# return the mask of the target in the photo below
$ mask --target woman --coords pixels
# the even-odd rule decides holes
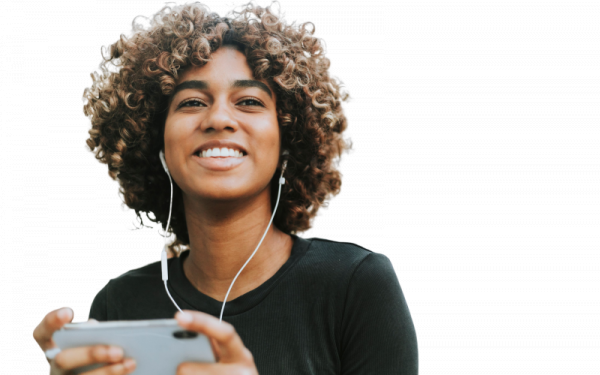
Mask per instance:
[[[101,162],[108,164],[109,176],[119,181],[124,200],[142,220],[142,213],[176,236],[168,248],[168,279],[163,286],[160,261],[131,271],[111,280],[94,298],[89,317],[98,321],[177,318],[182,327],[208,335],[218,362],[214,364],[182,363],[177,374],[417,374],[417,343],[413,322],[389,258],[354,244],[316,238],[304,239],[295,234],[306,230],[325,199],[338,193],[342,182],[333,160],[350,147],[341,136],[347,125],[341,104],[348,96],[328,73],[329,63],[310,23],[288,25],[269,9],[249,4],[230,18],[221,18],[198,3],[163,9],[154,16],[149,28],[136,27],[132,36],[113,43],[103,65],[103,75],[93,74],[94,85],[84,93],[87,100],[84,109],[93,124],[87,144]],[[52,371],[62,372],[99,362],[108,364],[87,374],[125,374],[135,370],[135,359],[124,358],[121,349],[98,346],[62,350],[51,361]],[[50,335],[71,320],[74,312],[67,308],[50,312],[35,330],[34,337],[44,352],[55,347]]]

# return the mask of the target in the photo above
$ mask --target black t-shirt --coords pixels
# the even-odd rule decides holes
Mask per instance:
[[[339,242],[318,238],[305,239],[292,234],[294,241],[290,258],[271,278],[255,289],[226,303],[223,319],[233,325],[247,348],[252,352],[259,374],[263,375],[324,374],[356,375],[391,374],[414,375],[418,373],[418,355],[416,334],[411,316],[392,264],[385,255],[373,252],[355,244]],[[160,261],[128,272],[110,281],[96,296],[91,306],[90,317],[100,321],[173,318],[177,310],[166,293],[161,277]],[[169,275],[168,285],[170,293],[181,308],[201,311],[219,318],[222,303],[198,291],[185,276],[182,264],[189,251],[185,251],[179,257],[168,259]]]

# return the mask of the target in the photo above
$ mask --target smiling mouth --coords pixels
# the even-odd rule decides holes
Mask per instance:
[[[246,160],[246,156],[242,154],[241,156],[213,156],[203,157],[197,154],[194,154],[194,158],[199,165],[209,170],[218,171],[227,171],[232,169],[242,164]]]
[[[242,151],[234,150],[229,150],[224,156],[221,152],[216,155],[213,154],[213,150],[206,150],[204,151],[198,152],[194,154],[196,156],[202,158],[213,158],[217,159],[220,158],[240,158],[246,156],[247,154]]]

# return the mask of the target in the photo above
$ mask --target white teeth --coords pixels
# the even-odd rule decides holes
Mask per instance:
[[[241,157],[244,155],[241,151],[228,148],[214,148],[212,149],[204,150],[198,155],[201,157]]]

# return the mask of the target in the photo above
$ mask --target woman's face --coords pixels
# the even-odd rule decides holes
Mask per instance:
[[[165,157],[172,176],[187,198],[200,198],[226,201],[253,197],[264,191],[269,185],[278,165],[280,150],[280,132],[277,119],[275,94],[266,83],[254,79],[244,54],[233,48],[221,47],[211,55],[211,60],[202,67],[191,67],[180,75],[169,106],[165,126]],[[217,156],[201,156],[208,152],[214,155],[216,148],[221,153]],[[228,151],[227,156],[221,151]]]

